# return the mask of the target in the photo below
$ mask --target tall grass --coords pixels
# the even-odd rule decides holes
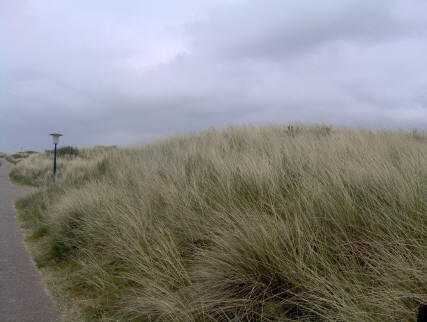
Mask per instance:
[[[80,149],[69,147],[63,147],[58,149],[57,154],[57,178],[61,185],[72,185],[74,181],[80,181],[84,182],[87,180],[82,180],[82,176],[89,175],[93,164],[97,163],[108,153],[116,149],[115,147],[96,146],[92,148]],[[13,167],[10,173],[11,180],[17,183],[21,183],[33,186],[41,186],[45,187],[53,183],[53,152],[47,149],[46,151],[23,159],[20,163]]]
[[[314,126],[285,127],[272,125],[264,127],[231,127],[224,131],[209,130],[175,137],[139,148],[127,149],[89,149],[60,162],[56,186],[49,180],[51,161],[48,154],[38,154],[20,162],[12,174],[42,188],[35,194],[19,202],[21,217],[30,234],[28,239],[37,245],[35,256],[38,266],[55,270],[50,279],[54,292],[87,317],[97,320],[252,321],[303,320],[370,321],[414,321],[418,304],[427,301],[427,134],[419,131],[416,136],[404,131],[370,131]]]
[[[29,156],[38,152],[35,151],[23,151],[25,152],[21,152],[6,154],[2,153],[1,152],[0,157],[5,157],[7,161],[8,161],[11,163],[16,164],[22,160],[29,157]]]

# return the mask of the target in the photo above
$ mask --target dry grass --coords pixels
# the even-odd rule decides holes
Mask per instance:
[[[32,151],[24,151],[26,152],[21,152],[6,154],[1,153],[0,157],[5,157],[7,161],[8,161],[11,163],[16,164],[22,160],[27,158],[31,155],[36,153],[38,152]]]
[[[212,130],[171,138],[142,148],[126,149],[89,149],[80,155],[61,161],[56,186],[50,183],[51,160],[44,154],[35,155],[19,163],[12,174],[42,187],[36,194],[20,201],[21,218],[31,233],[29,240],[37,245],[36,260],[39,266],[54,272],[50,281],[54,293],[67,299],[70,306],[79,307],[83,315],[92,320],[255,321],[299,320],[372,321],[415,321],[415,313],[419,303],[427,301],[427,136],[425,132],[383,131],[372,132],[315,126],[271,127],[232,127],[223,132]]]
[[[63,185],[72,185],[75,180],[84,182],[85,181],[82,177],[82,173],[90,176],[90,170],[93,164],[97,162],[110,152],[116,149],[115,147],[109,147],[97,146],[97,147],[75,150],[80,152],[66,153],[62,153],[69,151],[71,147],[65,147],[58,149],[57,162],[57,180]],[[46,187],[53,183],[53,155],[52,151],[45,151],[23,159],[11,170],[10,177],[14,182],[35,186],[41,186]]]
[[[0,152],[0,158],[4,158],[6,157],[6,153]],[[2,160],[0,159],[0,167],[2,164]]]

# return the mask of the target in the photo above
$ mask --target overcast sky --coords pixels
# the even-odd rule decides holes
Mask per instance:
[[[97,144],[142,144],[159,137],[214,126],[220,128],[233,124],[252,124],[302,122],[321,122],[354,127],[427,128],[427,0],[362,0],[262,1],[226,0],[154,1],[120,0],[0,0],[0,151],[43,150],[52,147],[48,134],[56,131],[64,134],[60,145],[87,146]]]

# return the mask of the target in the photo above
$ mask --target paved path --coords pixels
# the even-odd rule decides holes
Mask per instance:
[[[54,305],[49,298],[41,281],[40,276],[33,263],[27,251],[23,242],[23,238],[16,221],[14,205],[14,201],[32,190],[25,187],[13,185],[9,182],[8,175],[11,165],[5,159],[1,159],[2,163],[0,167],[0,321],[5,322],[37,322],[60,321],[60,316]]]

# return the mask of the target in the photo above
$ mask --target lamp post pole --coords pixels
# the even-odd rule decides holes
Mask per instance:
[[[56,171],[56,157],[57,147],[57,143],[55,143],[54,146],[54,161],[53,176],[53,180],[55,183]]]
[[[49,135],[53,136],[52,137],[54,146],[54,160],[53,177],[53,182],[55,182],[56,172],[56,160],[57,150],[57,146],[59,139],[60,135],[61,136],[63,135],[58,133],[54,133]]]

